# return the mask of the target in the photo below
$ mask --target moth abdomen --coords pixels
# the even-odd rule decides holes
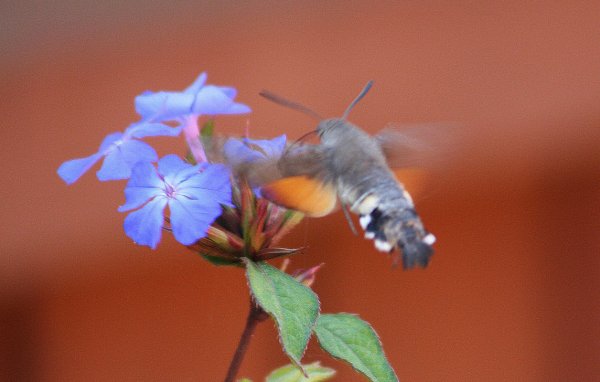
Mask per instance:
[[[360,214],[359,224],[365,231],[365,238],[374,240],[375,248],[382,252],[392,253],[396,248],[402,252],[402,260],[405,270],[417,266],[426,267],[433,252],[432,245],[435,241],[435,237],[425,229],[408,194],[397,182],[393,187],[385,189],[380,188],[376,192],[372,192],[360,198],[353,206],[353,210]]]

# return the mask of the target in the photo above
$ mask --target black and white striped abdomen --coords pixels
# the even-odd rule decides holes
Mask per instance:
[[[351,211],[360,215],[360,225],[365,231],[365,238],[374,240],[375,246],[379,251],[391,253],[397,248],[401,250],[404,269],[412,268],[416,265],[426,267],[433,252],[432,245],[435,241],[435,237],[425,229],[416,211],[411,197],[388,169],[382,168],[373,168],[368,173],[359,178],[361,182],[352,185],[344,184],[343,177],[337,185],[342,202],[350,206]]]

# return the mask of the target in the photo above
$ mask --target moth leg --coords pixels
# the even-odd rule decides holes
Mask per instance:
[[[345,217],[348,223],[351,230],[356,237],[358,234],[358,233],[355,226],[353,222],[350,214],[348,210],[348,206],[347,205],[342,203],[341,206]]]

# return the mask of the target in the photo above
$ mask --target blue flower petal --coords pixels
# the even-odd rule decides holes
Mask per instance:
[[[169,202],[171,225],[175,239],[179,242],[185,245],[189,245],[204,237],[208,228],[212,223],[222,212],[221,208],[217,203],[213,203],[206,200],[191,200],[184,198],[172,199]]]
[[[131,175],[131,169],[128,164],[124,159],[121,151],[117,149],[109,153],[105,158],[100,170],[98,170],[96,174],[98,179],[101,181],[117,180],[126,179]]]
[[[191,109],[194,102],[195,95],[193,94],[178,92],[153,92],[147,91],[135,97],[135,104],[136,112],[142,116],[144,120],[150,120],[158,122],[163,121],[174,120],[184,115],[191,114]]]
[[[244,114],[249,113],[252,111],[250,107],[244,104],[240,103],[233,103],[226,109],[218,114],[231,115]]]
[[[72,184],[76,181],[96,163],[102,156],[99,152],[88,157],[71,160],[65,162],[61,164],[57,171],[58,175],[68,184]]]
[[[164,223],[164,219],[163,215],[164,209],[167,204],[167,199],[164,197],[157,197],[138,210],[131,213],[125,218],[124,225],[124,229],[126,233],[136,244],[149,246],[154,250],[160,240],[162,227]]]
[[[132,167],[139,162],[155,162],[158,160],[158,156],[154,148],[145,142],[134,139],[130,139],[122,143],[119,147],[124,159],[128,164],[131,169]]]
[[[125,135],[129,137],[136,138],[142,138],[152,136],[178,136],[181,131],[181,126],[175,127],[171,127],[167,125],[160,123],[137,123],[128,127],[125,131]]]
[[[84,158],[80,158],[64,162],[57,171],[58,175],[68,184],[72,184],[76,181],[86,172],[101,158],[109,152],[113,144],[121,139],[124,133],[116,132],[108,135],[103,139],[98,152],[89,156]]]
[[[111,148],[112,145],[116,143],[123,138],[124,134],[121,132],[113,132],[115,133],[108,134],[103,140],[99,148],[98,152],[104,155],[106,155]]]
[[[232,87],[222,86],[217,86],[217,88],[221,90],[227,97],[233,100],[236,96],[237,95],[237,91],[236,89]]]
[[[194,201],[200,201],[208,208],[210,205],[220,211],[220,205],[232,206],[231,199],[231,191],[230,186],[222,189],[197,188],[193,189],[191,188],[187,188],[181,191],[181,195],[185,196],[185,198]],[[182,197],[180,200],[184,200]]]
[[[231,205],[231,187],[228,167],[220,165],[207,165],[201,173],[194,174],[177,185],[178,197],[169,201],[169,206],[171,213],[171,224],[175,238],[183,244],[188,245],[193,243],[204,236],[209,226],[222,212],[221,204]],[[179,176],[183,176],[188,170],[179,171]]]
[[[282,135],[271,140],[254,140],[245,138],[244,140],[230,138],[225,143],[223,147],[223,152],[228,163],[235,167],[241,164],[268,158],[279,158],[282,154],[285,148],[286,142],[286,135]]]
[[[254,150],[248,147],[242,140],[234,138],[229,138],[225,143],[223,147],[224,156],[228,163],[235,167],[241,164],[245,163],[249,163],[259,159],[261,159],[261,154]]]
[[[157,173],[155,167],[150,163],[144,162],[140,162],[132,169],[132,173],[125,189],[125,194],[126,200],[125,204],[119,207],[118,211],[122,212],[140,207],[151,199],[164,194],[164,183]]]
[[[195,197],[199,194],[195,194],[203,190],[218,191],[219,193],[230,194],[231,189],[230,178],[230,172],[227,166],[220,164],[212,164],[207,166],[203,171],[195,176],[190,177],[184,182],[182,182],[178,188],[181,192],[187,192],[188,189],[201,189],[192,191]],[[215,193],[211,198],[215,198],[220,200],[221,203],[222,196]]]
[[[192,109],[193,114],[206,114],[210,115],[221,114],[236,114],[247,113],[252,110],[246,105],[236,103],[230,98],[227,96],[226,92],[222,91],[219,87],[211,85],[204,86],[197,94]]]
[[[159,160],[158,165],[158,173],[165,178],[169,178],[169,182],[174,183],[171,179],[179,172],[185,169],[192,168],[194,166],[184,161],[178,156],[174,154],[170,154],[165,156]]]
[[[184,90],[184,93],[195,94],[205,85],[207,79],[207,75],[206,72],[202,72],[197,78],[194,82],[194,83]]]
[[[209,165],[205,162],[204,164],[200,164],[188,167],[166,177],[164,178],[171,184],[173,184],[179,191],[182,187],[182,184],[186,183],[191,179],[201,174],[201,169]]]
[[[271,158],[271,157],[278,158],[282,153],[285,148],[286,142],[286,136],[285,134],[274,138],[270,140],[255,140],[246,138],[244,141],[251,144],[259,147],[265,155],[263,156]]]
[[[130,177],[133,166],[139,162],[152,162],[157,160],[158,156],[155,150],[149,145],[143,142],[134,139],[130,139],[112,148],[108,153],[101,168],[97,173],[98,179],[102,181],[113,180],[126,179]]]
[[[221,210],[220,205],[232,206],[231,200],[232,196],[230,179],[228,169],[222,165],[212,165],[207,171],[195,175],[177,187],[180,196],[179,200],[185,201],[200,201],[207,209],[212,208],[218,216]]]

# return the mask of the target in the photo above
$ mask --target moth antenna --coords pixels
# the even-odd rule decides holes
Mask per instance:
[[[352,109],[368,92],[372,86],[374,81],[370,79],[365,86],[359,94],[351,103],[346,110],[341,118],[346,119]]]
[[[259,95],[273,102],[278,104],[301,112],[319,121],[323,119],[319,114],[307,107],[298,103],[291,101],[273,93],[266,90],[262,90]]]
[[[341,204],[342,209],[345,217],[348,223],[351,230],[355,236],[358,236],[358,233],[354,224],[352,220],[346,204]]]

